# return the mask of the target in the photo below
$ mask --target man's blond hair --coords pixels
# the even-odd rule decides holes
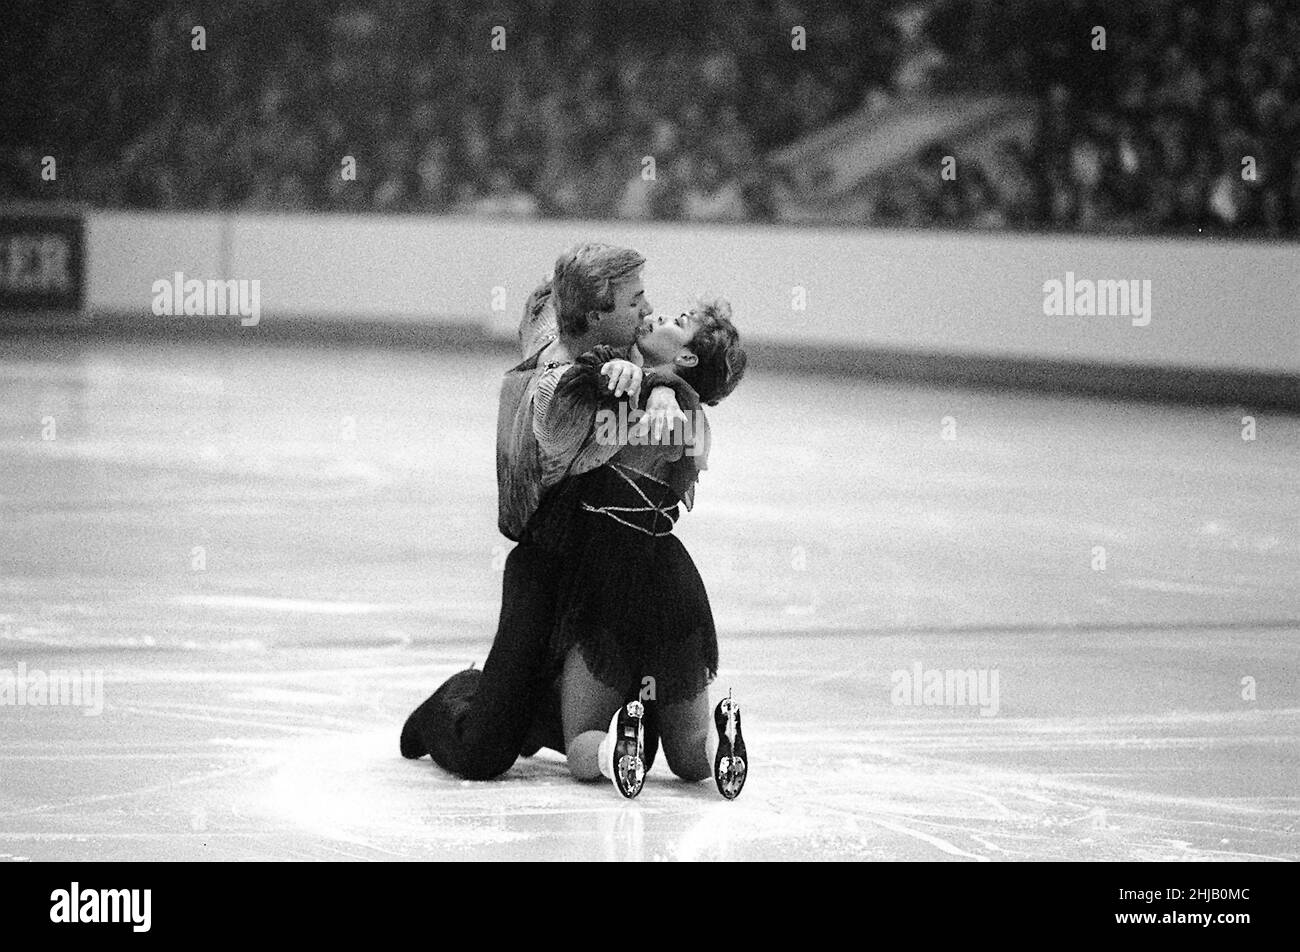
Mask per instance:
[[[646,263],[645,257],[633,249],[600,243],[584,243],[569,248],[557,258],[551,283],[558,326],[561,334],[575,336],[588,332],[592,314],[613,310],[616,284],[636,274]]]

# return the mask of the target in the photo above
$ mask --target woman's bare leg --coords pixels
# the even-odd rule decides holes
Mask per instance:
[[[594,677],[583,660],[579,648],[570,649],[565,661],[562,679],[562,710],[568,765],[573,776],[580,780],[594,780],[602,777],[598,753],[600,745],[608,732],[611,719],[625,699],[620,691],[611,688]]]
[[[683,780],[696,781],[712,778],[717,741],[707,687],[693,697],[672,704],[660,703],[660,733],[662,747],[671,771]]]

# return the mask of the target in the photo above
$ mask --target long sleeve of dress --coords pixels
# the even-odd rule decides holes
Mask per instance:
[[[605,362],[620,355],[609,347],[598,347],[568,365],[558,365],[543,372],[533,398],[533,428],[538,446],[542,488],[551,488],[567,476],[588,472],[612,461],[620,461],[671,486],[689,510],[693,506],[695,482],[706,467],[710,438],[707,422],[694,390],[684,383],[675,389],[682,410],[692,418],[690,446],[674,445],[658,446],[639,441],[625,445],[615,440],[597,440],[597,415],[603,411],[614,414],[615,421],[628,404],[628,397],[616,398],[607,390],[607,381],[599,371]],[[642,397],[647,392],[643,382]]]
[[[533,425],[541,462],[542,485],[546,488],[557,483],[567,474],[579,474],[599,467],[614,457],[621,447],[598,442],[594,437],[597,414],[601,409],[618,414],[620,404],[627,405],[627,397],[615,398],[608,390],[600,369],[606,362],[620,356],[612,348],[600,346],[582,355],[571,364],[550,367],[542,374],[533,397]]]

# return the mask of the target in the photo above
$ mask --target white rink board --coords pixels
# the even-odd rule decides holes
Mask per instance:
[[[147,310],[150,284],[179,268],[192,276],[261,280],[263,313],[327,320],[472,321],[509,335],[524,298],[567,244],[594,239],[630,244],[647,254],[649,299],[660,309],[677,309],[699,291],[729,295],[742,327],[754,340],[855,348],[880,348],[950,354],[1300,374],[1300,245],[1296,244],[866,230],[597,222],[527,222],[407,216],[270,215],[192,216],[103,212],[89,217],[90,308]],[[1151,281],[1152,313],[1147,327],[1124,316],[1045,316],[1043,283],[1065,279],[1068,271],[1078,279]],[[794,310],[795,288],[806,290],[806,310]],[[492,310],[497,288],[504,290],[502,311]]]

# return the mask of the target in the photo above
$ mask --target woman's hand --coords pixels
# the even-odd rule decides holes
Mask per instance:
[[[639,394],[643,373],[642,368],[631,361],[620,359],[607,361],[601,368],[601,374],[609,377],[608,388],[616,398],[621,397],[625,394],[630,394],[635,402]]]
[[[659,443],[666,429],[670,433],[678,420],[685,422],[688,418],[681,409],[672,387],[656,386],[648,396],[644,414],[637,424],[641,434],[645,434],[648,430],[652,432],[652,443]]]

